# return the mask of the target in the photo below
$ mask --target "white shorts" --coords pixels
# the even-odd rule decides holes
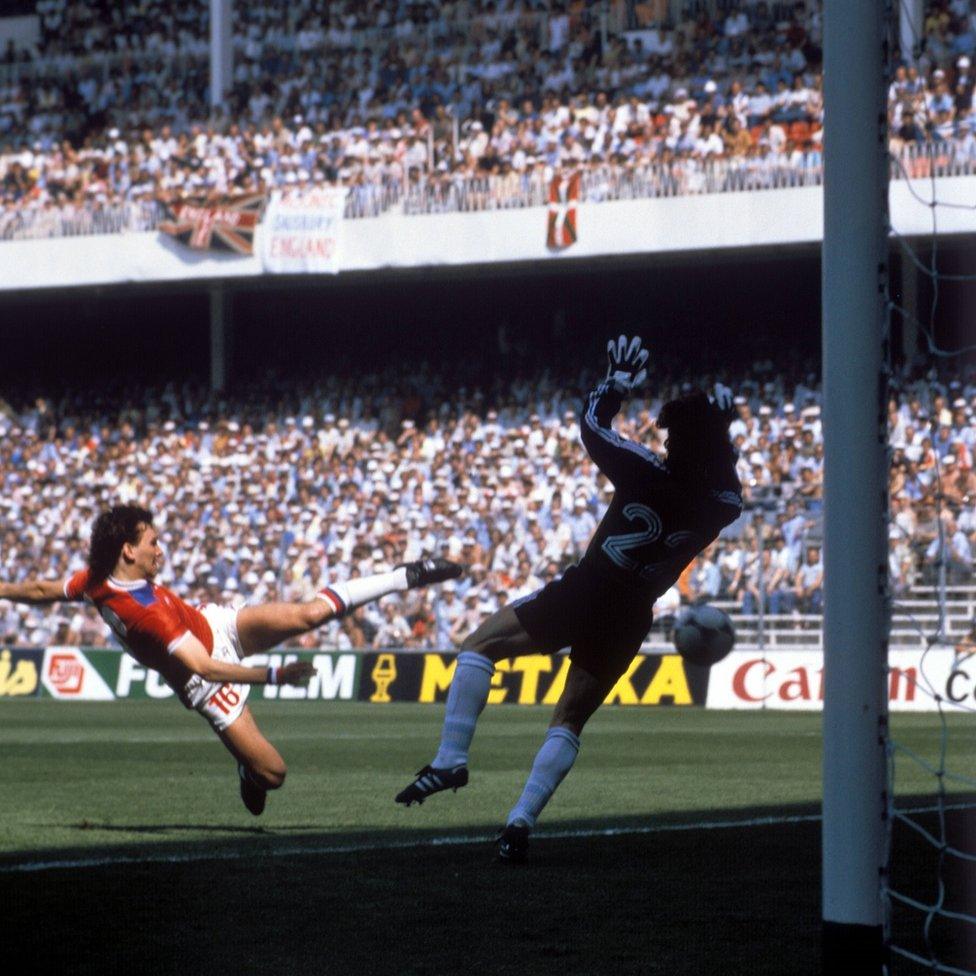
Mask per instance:
[[[198,711],[218,731],[224,730],[240,717],[251,689],[249,684],[207,682],[200,675],[192,675],[179,696],[186,707]],[[202,611],[210,626],[214,642],[212,658],[217,661],[239,664],[243,655],[236,624],[237,610],[209,603]]]

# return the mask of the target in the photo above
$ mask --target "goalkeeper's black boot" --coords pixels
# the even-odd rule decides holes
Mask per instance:
[[[496,857],[499,862],[510,864],[520,864],[526,861],[527,856],[529,833],[529,827],[519,820],[500,829],[496,839],[497,847]]]
[[[452,769],[436,769],[429,765],[419,770],[414,781],[396,795],[395,802],[409,806],[414,803],[422,804],[427,797],[441,791],[450,789],[455,792],[468,783],[469,776],[467,767],[462,765]]]
[[[256,783],[243,764],[238,764],[238,770],[240,781],[240,793],[242,801],[249,812],[255,816],[261,815],[264,811],[266,800],[266,790]]]
[[[462,566],[442,558],[434,558],[399,564],[396,568],[406,568],[408,588],[413,589],[460,577],[463,570]]]

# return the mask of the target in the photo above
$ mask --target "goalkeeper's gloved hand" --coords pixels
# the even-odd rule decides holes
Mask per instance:
[[[609,365],[607,377],[617,392],[624,396],[629,394],[646,380],[647,374],[646,364],[649,357],[648,351],[642,348],[642,339],[637,336],[630,338],[621,334],[616,340],[609,340],[607,346]]]
[[[731,389],[721,383],[716,383],[714,390],[713,395],[708,398],[713,407],[720,415],[726,424],[730,424],[737,416],[737,411],[734,402],[733,394]]]

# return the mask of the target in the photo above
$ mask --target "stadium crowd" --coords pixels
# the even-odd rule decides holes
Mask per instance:
[[[232,89],[221,113],[208,109],[207,5],[151,0],[118,4],[38,0],[43,36],[37,51],[8,50],[0,65],[0,238],[154,227],[160,198],[241,193],[334,182],[350,187],[349,216],[372,215],[403,199],[408,210],[477,209],[542,203],[554,170],[582,170],[584,199],[818,183],[822,166],[821,13],[815,0],[727,2],[713,20],[705,12],[672,25],[662,20],[667,5],[652,1],[612,3],[606,21],[592,0],[456,0],[450,3],[264,3],[235,5],[235,64]],[[976,16],[962,0],[929,3],[917,60],[898,69],[890,90],[892,149],[898,156],[936,155],[945,164],[976,163],[971,58],[976,47]]]
[[[596,376],[556,374],[454,389],[445,375],[420,367],[305,386],[252,388],[244,399],[220,402],[194,386],[134,392],[109,407],[81,394],[17,407],[0,401],[0,578],[15,581],[33,573],[60,579],[84,565],[90,523],[99,510],[117,501],[138,501],[154,510],[168,559],[159,581],[198,603],[311,598],[328,579],[373,573],[428,554],[445,555],[468,565],[464,579],[437,589],[388,597],[307,638],[311,647],[451,647],[501,604],[533,591],[581,555],[612,491],[580,445],[577,418],[583,392]],[[664,619],[682,602],[727,599],[752,614],[762,593],[768,613],[818,613],[822,606],[820,549],[823,451],[818,387],[812,374],[791,377],[760,361],[744,376],[723,375],[740,392],[731,431],[748,511],[690,566],[657,607]],[[940,377],[932,374],[896,382],[890,406],[892,509],[889,562],[896,595],[920,579],[935,580],[942,564],[950,582],[971,581],[976,547],[976,371]],[[90,607],[63,604],[51,611],[0,603],[0,644],[106,644],[108,630]],[[629,403],[619,427],[624,434],[662,451],[662,437],[652,421],[664,400],[687,389],[691,377],[673,372],[655,377],[656,397]]]

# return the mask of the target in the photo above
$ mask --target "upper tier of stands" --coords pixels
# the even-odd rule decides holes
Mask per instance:
[[[219,195],[335,182],[351,187],[348,216],[369,216],[401,203],[408,213],[535,205],[544,201],[553,172],[583,169],[585,200],[803,185],[820,182],[822,167],[821,25],[819,3],[718,3],[715,17],[686,5],[693,14],[670,24],[667,4],[589,3],[287,3],[235,4],[233,83],[224,107],[210,111],[206,4],[38,0],[43,34],[38,49],[0,56],[0,238],[155,227],[160,197]],[[894,175],[971,173],[976,163],[971,57],[976,43],[976,15],[955,1],[930,4],[917,59],[897,69],[889,90]]]

